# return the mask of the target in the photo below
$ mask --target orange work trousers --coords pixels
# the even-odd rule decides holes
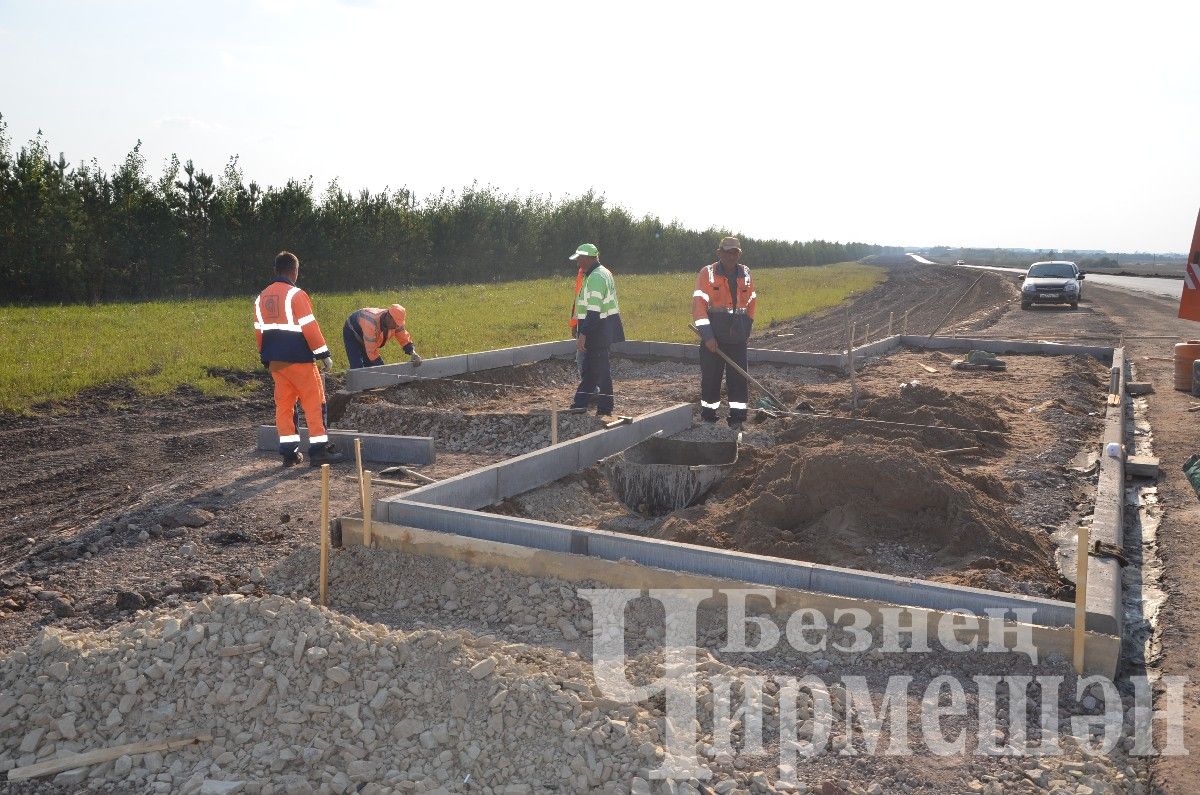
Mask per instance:
[[[269,366],[274,383],[274,398],[276,410],[276,425],[279,436],[279,451],[281,455],[289,455],[299,448],[300,438],[297,427],[298,418],[297,401],[303,410],[308,425],[310,450],[323,448],[328,442],[326,427],[327,421],[327,408],[323,379],[315,363],[295,363],[272,361]]]

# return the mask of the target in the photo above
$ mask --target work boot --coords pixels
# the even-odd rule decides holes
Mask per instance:
[[[288,467],[302,463],[304,460],[304,455],[297,450],[282,456],[282,464],[284,467]]]
[[[332,464],[341,462],[347,460],[344,454],[337,452],[332,444],[328,444],[315,450],[310,447],[309,454],[311,467],[318,467],[324,464]]]

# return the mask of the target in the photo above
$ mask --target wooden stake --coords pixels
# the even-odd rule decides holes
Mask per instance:
[[[372,474],[370,471],[365,471],[362,487],[363,491],[363,524],[364,546],[370,547],[372,543],[372,503],[371,496]]]
[[[864,345],[869,344],[870,340],[870,324],[868,321],[865,325],[865,330],[863,343]]]
[[[366,495],[364,488],[364,470],[362,462],[361,449],[361,439],[355,437],[354,441],[358,482],[360,495],[360,501],[362,502],[364,514],[364,523],[365,521],[367,504]]]
[[[211,734],[200,734],[195,736],[185,738],[144,741],[103,748],[91,751],[72,754],[9,770],[7,774],[7,781],[20,781],[82,767],[88,767],[117,759],[126,755],[134,756],[159,751],[175,751],[200,742],[212,742]]]
[[[558,431],[558,408],[552,408],[550,417],[551,427],[551,445],[557,445],[559,436]]]
[[[328,559],[330,546],[329,529],[329,464],[322,464],[321,471],[320,541],[319,598],[321,606],[327,606]]]
[[[908,331],[908,323],[909,309],[906,309],[903,315],[902,326],[902,335],[907,335]]]
[[[887,331],[887,336],[891,337],[893,333],[893,329],[894,311],[890,311],[889,314],[888,324]]]
[[[1075,670],[1078,674],[1082,674],[1084,669],[1085,652],[1087,575],[1089,555],[1089,532],[1087,526],[1080,526],[1077,531],[1077,570],[1073,653]]]

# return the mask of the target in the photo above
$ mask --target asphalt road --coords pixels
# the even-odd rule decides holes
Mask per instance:
[[[1098,284],[1118,289],[1178,299],[1182,291],[1183,279],[1177,279],[1125,276],[1088,273],[1085,280],[1090,284]],[[1025,269],[994,266],[985,266],[965,264],[959,267],[1015,274],[1025,274]],[[920,264],[937,264],[915,254],[907,255]]]

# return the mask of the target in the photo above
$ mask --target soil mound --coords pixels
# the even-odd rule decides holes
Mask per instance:
[[[942,458],[929,453],[919,441],[900,439],[886,442],[867,436],[853,436],[815,449],[803,442],[786,443],[765,452],[749,451],[743,465],[724,482],[705,504],[669,515],[650,532],[656,537],[774,556],[960,582],[978,582],[981,572],[1002,572],[1009,588],[1045,593],[1056,591],[1059,580],[1051,564],[1051,539],[1018,526],[1007,515],[1004,500],[1009,496],[1002,482],[964,475]]]

